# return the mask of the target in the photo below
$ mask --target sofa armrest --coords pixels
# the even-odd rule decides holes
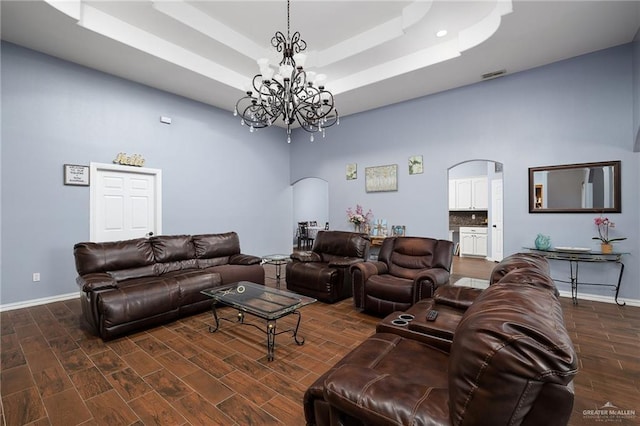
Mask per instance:
[[[235,255],[230,256],[229,260],[229,264],[240,265],[249,265],[260,264],[263,260],[259,257],[240,253]]]
[[[110,274],[106,273],[92,273],[76,277],[76,282],[83,292],[90,292],[103,289],[112,288],[117,288],[117,282]]]
[[[468,287],[445,285],[436,289],[433,296],[434,301],[438,304],[445,305],[455,308],[465,310],[470,306],[481,293],[482,289]]]
[[[325,379],[324,389],[325,399],[329,402],[332,423],[345,417],[358,419],[362,424],[396,424],[400,425],[427,424],[450,424],[448,404],[449,396],[448,389],[436,387],[431,383],[408,382],[399,375],[384,373],[370,368],[348,364],[338,368]]]
[[[329,262],[327,266],[334,267],[341,267],[346,268],[358,263],[364,262],[365,261],[361,258],[354,258],[349,257],[345,258],[339,259],[334,259]]]
[[[304,251],[306,252],[296,252],[291,254],[290,257],[293,261],[304,262],[322,262],[323,260],[321,256],[317,253],[309,251]]]

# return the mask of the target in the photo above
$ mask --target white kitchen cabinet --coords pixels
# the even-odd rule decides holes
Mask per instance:
[[[487,227],[460,227],[460,255],[481,256],[487,256],[488,251],[487,248]]]
[[[449,210],[488,210],[488,182],[487,177],[474,177],[472,178],[451,179],[449,182]]]

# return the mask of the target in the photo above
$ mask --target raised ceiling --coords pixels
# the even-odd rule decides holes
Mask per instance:
[[[426,1],[317,1],[295,0],[291,2],[291,32],[299,31],[308,45],[307,69],[328,74],[327,87],[335,94],[338,111],[344,116],[481,81],[483,74],[504,69],[509,74],[632,41],[640,26],[640,1],[522,1],[518,0]],[[104,1],[82,0],[60,1],[4,1],[0,1],[2,39],[44,53],[231,111],[257,70],[256,58],[269,56],[274,64],[280,59],[270,46],[270,40],[276,31],[286,32],[286,1],[206,1],[178,0]],[[447,30],[447,36],[435,37],[438,30]]]

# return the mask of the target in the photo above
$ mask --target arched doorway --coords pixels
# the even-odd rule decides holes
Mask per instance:
[[[458,246],[457,255],[479,257],[499,262],[503,257],[503,167],[502,163],[490,160],[469,160],[456,164],[448,169],[449,201],[449,221],[450,237]],[[473,233],[465,232],[469,228],[474,228]]]
[[[324,225],[329,219],[329,205],[328,182],[319,178],[310,177],[301,179],[293,184],[293,195],[292,193],[293,209],[292,239],[295,243],[297,226],[298,222],[309,221],[317,221],[319,225]]]

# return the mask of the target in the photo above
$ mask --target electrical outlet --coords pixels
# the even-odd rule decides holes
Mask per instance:
[[[36,272],[34,272],[32,278],[33,282],[39,282],[41,277],[40,278],[40,273]]]

